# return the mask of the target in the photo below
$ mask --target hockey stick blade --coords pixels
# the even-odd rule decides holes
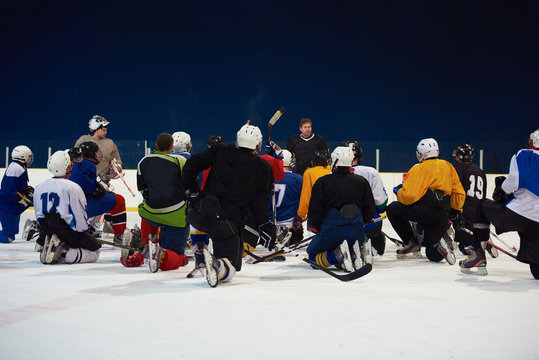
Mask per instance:
[[[372,268],[372,264],[367,264],[357,270],[350,273],[338,274],[326,268],[321,266],[307,258],[303,258],[302,260],[311,265],[333,277],[341,281],[348,282],[357,279],[366,275],[371,272]]]
[[[189,278],[190,278],[194,277],[197,271],[200,271],[201,273],[201,269],[206,268],[204,267],[206,266],[202,265],[198,267],[196,267],[189,272],[186,277]]]
[[[280,109],[275,112],[275,113],[269,121],[269,125],[272,126],[273,126],[284,113],[286,109],[284,108],[286,107],[281,107]]]
[[[272,128],[273,126],[283,114],[285,111],[285,107],[282,107],[278,110],[277,110],[268,123],[268,134],[269,140],[270,142],[272,138],[271,133],[272,135]]]

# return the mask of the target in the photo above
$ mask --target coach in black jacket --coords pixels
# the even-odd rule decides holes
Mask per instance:
[[[302,118],[300,122],[300,128],[301,134],[297,134],[290,137],[287,143],[287,149],[295,156],[295,166],[293,169],[294,172],[302,175],[307,168],[312,167],[311,160],[315,152],[319,150],[324,150],[325,152],[328,148],[324,138],[320,135],[312,133],[312,121],[308,118]]]

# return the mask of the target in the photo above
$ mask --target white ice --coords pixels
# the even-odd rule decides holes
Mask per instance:
[[[312,268],[296,257],[288,256],[284,263],[245,264],[232,282],[211,289],[201,275],[188,280],[185,275],[192,269],[193,263],[174,271],[151,273],[146,265],[139,268],[125,268],[119,263],[120,250],[104,245],[98,263],[70,265],[41,265],[33,243],[24,241],[19,236],[13,244],[0,244],[0,284],[4,290],[0,303],[0,359],[257,359],[539,359],[539,353],[539,281],[533,280],[529,267],[503,254],[497,259],[488,258],[488,277],[461,274],[457,265],[451,266],[445,262],[431,263],[426,258],[414,260],[396,260],[395,245],[388,241],[386,255],[376,258],[373,271],[364,277],[346,284]],[[519,246],[517,233],[501,235],[508,242]],[[128,215],[129,227],[140,220],[135,212]],[[386,220],[383,227],[390,236],[397,236]],[[23,214],[21,224],[33,214],[28,211]]]

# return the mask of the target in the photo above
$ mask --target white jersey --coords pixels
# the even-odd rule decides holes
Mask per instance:
[[[355,174],[363,176],[368,182],[371,188],[375,203],[376,206],[380,206],[386,202],[388,198],[388,196],[381,178],[380,174],[374,168],[366,166],[358,165],[354,165],[352,168]]]
[[[47,213],[58,213],[73,230],[80,232],[88,230],[88,222],[86,210],[87,203],[86,198],[82,189],[79,185],[69,180],[61,178],[51,178],[36,186],[34,194],[34,207],[37,220],[43,219]]]
[[[501,185],[502,189],[508,194],[513,194],[513,198],[505,205],[511,210],[520,215],[536,222],[539,222],[539,150],[524,149],[519,151],[511,158],[509,173],[507,178]]]

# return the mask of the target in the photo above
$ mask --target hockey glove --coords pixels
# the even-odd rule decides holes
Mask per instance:
[[[492,196],[493,200],[497,203],[505,203],[510,199],[510,195],[509,195],[503,190],[501,186],[504,181],[506,180],[506,176],[499,176],[495,178],[495,188]]]
[[[120,177],[121,175],[123,170],[120,164],[119,165],[116,161],[112,161],[112,159],[109,165],[109,174],[110,178],[115,179],[121,178]]]
[[[138,252],[128,257],[122,256],[121,259],[121,263],[126,267],[138,267],[144,264],[144,258],[140,252]]]
[[[275,158],[279,159],[283,159],[282,150],[279,146],[272,141],[268,141],[266,144],[266,148],[267,154],[272,156]]]
[[[393,190],[394,193],[397,197],[398,192],[403,186],[404,185],[400,184],[399,185],[394,187]]]
[[[24,196],[25,194],[26,198],[33,202],[34,190],[35,189],[31,186],[28,186],[24,191]]]
[[[23,193],[24,194],[16,193],[18,194],[20,198],[18,202],[17,201],[17,205],[23,209],[27,209],[29,207],[33,205],[33,201],[32,203],[33,198],[33,188],[29,186]],[[28,192],[30,192],[29,189],[30,187],[31,189],[31,194],[32,196],[30,198],[25,194]]]
[[[292,227],[292,228],[296,229],[297,228],[303,228],[303,221],[301,217],[297,215],[295,215],[293,220]]]
[[[449,217],[452,223],[453,227],[453,228],[456,232],[464,227],[463,217],[462,216],[462,212],[454,209],[450,209]]]
[[[276,228],[274,224],[270,222],[267,222],[259,226],[259,230],[260,234],[259,241],[258,243],[266,248],[271,251],[275,246],[276,242]]]

